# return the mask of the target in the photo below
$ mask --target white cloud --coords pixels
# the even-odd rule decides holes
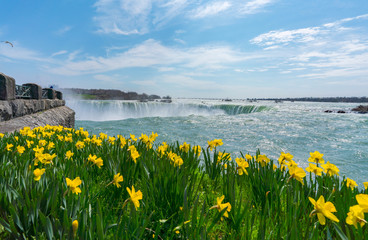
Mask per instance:
[[[191,0],[192,1],[184,0],[98,0],[94,5],[96,12],[94,19],[98,29],[97,32],[105,34],[131,35],[136,34],[144,34],[148,33],[154,29],[158,29],[167,24],[172,22],[177,17],[183,17],[193,21],[226,13],[226,17],[233,18],[255,13],[260,11],[276,0],[255,0],[249,1],[244,4],[244,0],[221,0],[213,1]],[[177,34],[183,32],[176,32]]]
[[[101,81],[105,83],[112,84],[119,84],[122,82],[118,80],[121,80],[121,77],[116,75],[109,75],[97,74],[99,75],[94,75],[93,78],[97,80]]]
[[[40,53],[33,50],[28,49],[24,47],[19,43],[18,42],[14,42],[14,47],[11,47],[7,44],[0,44],[0,56],[4,57],[5,58],[16,60],[24,60],[39,61],[44,62],[51,61],[51,60],[44,57],[42,57]]]
[[[270,49],[278,45],[287,45],[291,43],[301,43],[310,42],[315,40],[322,41],[322,40],[318,38],[323,38],[334,33],[340,33],[345,31],[352,30],[352,28],[347,28],[341,25],[343,24],[352,21],[360,19],[368,19],[368,14],[351,18],[347,18],[335,21],[335,22],[324,24],[320,26],[303,28],[292,30],[274,30],[260,35],[250,40],[251,43],[266,47],[266,49]]]
[[[192,18],[204,18],[210,16],[217,15],[217,14],[226,10],[230,8],[231,7],[231,3],[227,1],[223,1],[223,2],[218,1],[216,2],[211,2],[203,6],[201,6],[196,9],[190,14]]]
[[[144,86],[146,87],[147,86],[156,86],[157,84],[157,82],[153,80],[144,80],[140,81],[132,81],[133,84]]]
[[[172,84],[190,89],[199,90],[206,90],[221,89],[220,85],[213,81],[207,81],[196,79],[183,75],[166,75],[161,77],[163,82],[168,84]]]
[[[83,60],[76,61],[71,58],[60,66],[55,68],[50,69],[51,72],[60,73],[67,75],[77,75],[93,73],[100,73],[120,69],[135,67],[162,67],[171,68],[177,65],[186,68],[217,69],[226,67],[229,64],[249,59],[255,58],[256,56],[247,55],[238,51],[234,50],[227,46],[219,46],[211,45],[180,49],[182,48],[168,47],[163,45],[158,41],[150,39],[132,48],[109,57],[88,57]]]
[[[104,33],[112,33],[124,35],[137,34],[145,34],[148,30],[148,24],[147,20],[152,8],[152,1],[150,0],[99,0],[94,5],[98,14],[94,19],[99,27],[99,32]]]
[[[56,56],[65,54],[68,52],[66,50],[62,50],[57,52],[56,52],[51,55],[51,57],[52,57]]]
[[[274,44],[288,44],[291,42],[306,42],[314,40],[317,35],[322,33],[322,29],[318,27],[312,27],[310,28],[305,28],[293,30],[285,30],[287,31],[281,30],[271,31],[267,33],[262,34],[250,40],[251,43],[263,46],[268,46],[267,50],[271,49],[271,47],[276,48]]]
[[[176,38],[173,40],[181,44],[185,45],[187,43],[185,41],[181,39]]]
[[[266,49],[267,49],[271,60],[280,62],[280,73],[286,73],[289,71],[298,71],[297,78],[314,78],[318,79],[341,78],[361,78],[368,75],[368,34],[366,26],[368,15],[361,15],[356,17],[346,18],[318,26],[289,30],[277,30],[262,34],[249,41]],[[349,27],[344,26],[349,22]]]
[[[71,30],[73,28],[70,26],[65,26],[61,28],[56,31],[55,32],[56,35],[63,35]]]
[[[269,5],[275,1],[273,0],[251,0],[253,1],[248,1],[241,9],[240,7],[240,12],[244,14],[252,14],[256,13],[260,11],[265,7]]]

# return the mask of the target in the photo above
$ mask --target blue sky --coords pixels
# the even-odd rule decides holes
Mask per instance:
[[[45,87],[51,84],[66,87],[114,89],[178,97],[207,97],[230,98],[368,96],[368,0],[342,0],[216,0],[212,1],[192,0],[53,0],[35,1],[15,0],[9,1],[1,0],[0,41],[11,41],[14,46],[0,42],[0,71],[16,79],[17,84],[33,82]]]

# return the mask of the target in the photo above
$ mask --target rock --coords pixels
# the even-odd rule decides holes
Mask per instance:
[[[329,110],[327,110],[323,112],[327,113],[332,113],[334,111]]]
[[[337,111],[337,113],[346,113],[346,112],[342,110],[338,110],[340,111]]]
[[[352,111],[357,112],[363,114],[368,113],[368,105],[366,106],[360,105],[357,107],[352,109]]]

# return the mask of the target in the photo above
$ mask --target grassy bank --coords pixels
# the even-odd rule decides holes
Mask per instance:
[[[7,239],[155,239],[343,239],[363,239],[368,237],[365,215],[368,210],[368,197],[366,189],[358,189],[354,180],[338,176],[340,170],[328,161],[328,157],[317,152],[311,153],[310,166],[306,169],[299,168],[290,153],[281,153],[279,159],[272,160],[258,151],[255,155],[240,153],[241,157],[233,159],[230,154],[220,151],[222,143],[220,139],[209,141],[207,146],[191,146],[185,143],[155,143],[156,134],[136,136],[108,136],[102,133],[98,136],[90,136],[88,131],[46,126],[32,130],[25,128],[19,132],[0,136],[0,239]]]

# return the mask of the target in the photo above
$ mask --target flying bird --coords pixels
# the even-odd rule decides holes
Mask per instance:
[[[1,41],[8,44],[9,44],[13,47],[14,47],[12,43],[8,41]]]

